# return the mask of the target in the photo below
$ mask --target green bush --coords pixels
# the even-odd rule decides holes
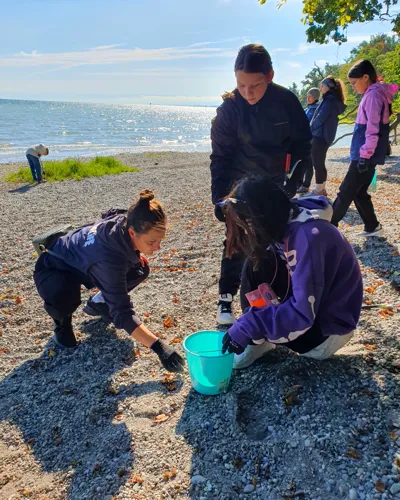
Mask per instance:
[[[64,160],[56,160],[43,162],[43,166],[45,170],[45,174],[44,178],[50,182],[66,180],[70,179],[79,180],[86,177],[100,177],[106,175],[113,175],[125,172],[138,172],[139,169],[127,166],[112,157],[96,157],[85,162],[76,159],[68,158]],[[13,173],[8,174],[4,177],[4,181],[13,183],[22,182],[32,182],[32,175],[29,167],[24,167]]]

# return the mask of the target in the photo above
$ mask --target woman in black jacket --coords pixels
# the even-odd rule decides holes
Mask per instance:
[[[312,194],[315,195],[322,195],[327,196],[326,188],[327,172],[325,164],[327,152],[335,138],[338,125],[339,115],[343,113],[346,107],[344,103],[344,90],[342,82],[329,76],[321,82],[320,88],[323,95],[322,101],[318,107],[310,124],[313,137],[311,154],[316,178],[316,184]]]

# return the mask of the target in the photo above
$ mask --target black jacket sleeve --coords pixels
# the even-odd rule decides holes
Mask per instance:
[[[289,152],[292,154],[292,163],[299,160],[305,161],[311,156],[311,142],[312,136],[308,119],[297,97],[292,92],[288,92],[286,103],[288,107],[288,111],[290,118],[290,126],[291,144]]]
[[[217,116],[212,120],[211,133],[212,153],[210,157],[211,161],[211,166],[210,164],[212,185],[211,184],[212,196],[212,202],[215,204],[228,194],[234,181],[233,172],[233,162],[236,155],[237,145],[237,119],[235,111],[235,105],[227,100],[217,109]]]

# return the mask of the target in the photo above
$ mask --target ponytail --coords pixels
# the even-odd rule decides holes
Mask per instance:
[[[341,80],[340,79],[336,79],[331,75],[328,76],[320,83],[325,85],[329,88],[331,93],[335,95],[337,99],[344,103],[345,101],[345,91],[344,86]]]
[[[139,194],[139,199],[130,206],[127,215],[126,227],[131,228],[138,234],[145,233],[152,229],[166,229],[167,219],[164,211],[160,202],[154,198],[154,193],[150,190],[146,189]]]

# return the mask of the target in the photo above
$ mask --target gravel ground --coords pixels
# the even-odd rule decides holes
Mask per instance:
[[[81,345],[74,351],[60,351],[52,341],[52,323],[45,313],[31,278],[36,258],[30,240],[41,231],[63,222],[78,225],[97,218],[103,210],[113,206],[128,206],[142,188],[154,188],[170,216],[170,231],[161,251],[153,261],[151,277],[132,295],[138,314],[152,330],[174,342],[179,350],[181,338],[197,330],[214,328],[219,264],[224,227],[213,219],[207,154],[175,154],[119,155],[122,160],[141,169],[141,173],[15,188],[0,181],[0,207],[2,212],[0,291],[0,499],[69,499],[219,499],[379,499],[400,498],[400,335],[399,330],[400,246],[400,148],[395,148],[394,155],[379,171],[377,192],[373,197],[380,221],[386,229],[385,237],[366,241],[356,235],[362,228],[357,212],[352,209],[341,227],[353,245],[363,269],[366,305],[390,304],[394,307],[364,309],[358,330],[350,344],[331,360],[320,362],[298,357],[280,347],[250,369],[234,374],[228,394],[207,398],[192,391],[188,375],[169,377],[149,349],[136,347],[124,332],[87,317],[79,307],[73,320]],[[347,167],[346,151],[336,150],[329,154],[330,195],[334,195]],[[14,165],[0,165],[0,175],[19,166]],[[89,295],[86,290],[82,295],[83,304]]]

